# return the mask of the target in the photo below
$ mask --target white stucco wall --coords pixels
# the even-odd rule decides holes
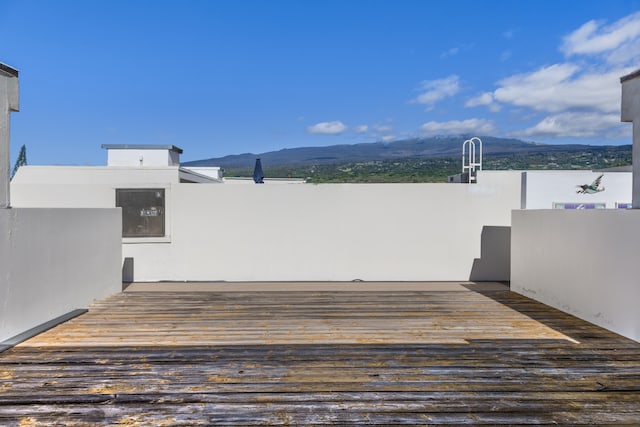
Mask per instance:
[[[180,162],[179,157],[179,153],[165,149],[135,149],[130,148],[126,149],[108,149],[107,164],[110,166],[146,167],[171,166],[178,166]]]
[[[617,203],[631,203],[632,189],[632,174],[628,172],[602,172],[580,171],[525,171],[523,177],[526,189],[523,194],[524,202],[522,208],[531,209],[552,209],[554,202],[567,203],[605,203],[607,208],[614,209]],[[606,190],[593,194],[577,194],[577,185],[590,184],[600,175],[604,175],[600,184]]]
[[[640,299],[640,210],[576,211],[527,210],[513,212],[512,220],[511,265],[511,286],[512,290],[640,342],[640,311],[637,306]]]
[[[520,172],[483,172],[479,184],[363,184],[214,186],[160,182],[158,178],[137,180],[136,187],[166,188],[167,238],[145,242],[126,239],[122,256],[134,258],[134,280],[139,281],[170,280],[225,280],[229,281],[278,280],[509,280],[509,239],[510,211],[520,207]],[[12,182],[14,206],[81,206],[113,207],[116,187],[131,187],[132,183],[103,181],[90,177],[58,184],[63,176],[50,179],[51,184],[38,184],[39,178],[28,176],[27,171]]]
[[[85,308],[94,301],[121,291],[121,213],[119,209],[42,209],[14,208],[0,210],[0,342],[77,308]]]
[[[472,186],[440,184],[392,184],[272,186],[268,185],[230,186],[209,186],[167,183],[158,177],[141,179],[136,175],[136,186],[162,187],[167,189],[167,239],[154,239],[154,243],[134,243],[128,239],[123,246],[123,256],[134,258],[135,280],[353,280],[509,280],[508,226],[510,222],[510,210],[520,206],[520,177],[512,173],[488,173],[484,183]],[[45,168],[37,171],[27,169],[12,182],[14,206],[83,206],[104,207],[113,206],[115,188],[133,186],[119,175],[118,182],[105,178],[109,172],[101,171],[81,179],[76,175]],[[38,184],[49,173],[49,182],[63,184]]]
[[[115,207],[115,186],[88,184],[65,185],[51,184],[24,184],[17,186],[12,183],[11,188],[16,190],[15,194],[11,194],[12,205],[15,207],[41,207],[64,208],[74,207],[93,208],[111,208]]]
[[[519,206],[519,183],[498,187],[475,185],[422,184],[350,184],[283,186],[177,186],[173,188],[172,238],[169,244],[136,244],[124,246],[124,256],[135,258],[135,280],[216,280],[239,281],[262,280],[467,280],[472,276],[477,280],[509,280],[509,259],[496,260],[496,253],[481,253],[482,237],[502,239],[508,257],[508,237],[503,231],[510,223],[510,210]]]
[[[79,166],[23,166],[18,171],[11,183],[11,187],[15,188],[30,185],[105,185],[113,187],[122,187],[122,185],[135,184],[145,185],[163,183],[179,183],[179,170],[177,166],[173,167],[147,168]],[[38,201],[17,195],[11,198],[12,202],[27,203],[34,203]],[[73,205],[78,205],[77,201]]]

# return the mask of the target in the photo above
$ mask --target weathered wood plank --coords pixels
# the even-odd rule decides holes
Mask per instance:
[[[116,295],[92,306],[89,313],[26,342],[0,355],[0,425],[162,425],[419,424],[457,424],[516,425],[545,424],[635,424],[640,418],[640,345],[499,287],[449,292],[441,286],[437,291],[333,292],[136,292]]]
[[[553,425],[561,424],[568,425],[584,424],[585,419],[594,424],[620,424],[633,425],[637,423],[637,414],[623,411],[610,413],[598,408],[580,408],[576,411],[569,407],[559,410],[522,410],[504,411],[487,409],[483,411],[458,410],[431,412],[425,407],[418,404],[407,405],[375,402],[376,413],[371,412],[372,405],[351,403],[313,402],[290,405],[272,404],[255,405],[239,404],[224,404],[170,405],[159,403],[148,405],[137,403],[132,411],[131,405],[114,403],[99,405],[33,405],[13,408],[0,416],[3,425],[21,425],[10,421],[29,419],[36,423],[71,425],[90,422],[95,424],[124,425],[306,425],[345,424],[353,425],[372,424],[376,425],[439,424],[538,425],[542,424]]]

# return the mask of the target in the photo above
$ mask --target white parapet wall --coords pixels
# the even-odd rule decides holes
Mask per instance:
[[[58,209],[14,208],[0,210],[0,341],[5,340],[75,309],[85,308],[96,300],[121,291],[121,209]]]
[[[13,206],[27,207],[113,207],[117,188],[162,188],[166,197],[165,237],[159,238],[126,238],[123,242],[123,257],[133,260],[133,281],[172,280],[278,281],[373,280],[397,281],[412,280],[509,280],[509,255],[511,210],[521,207],[521,172],[481,172],[478,184],[389,184],[255,185],[204,185],[179,183],[173,174],[139,168],[128,171],[121,168],[65,168],[28,166],[21,168],[11,184]]]
[[[638,341],[640,341],[640,250],[640,210],[594,210],[573,211],[528,210],[513,212],[511,235],[511,290]]]
[[[170,243],[124,244],[124,256],[134,258],[135,281],[172,280],[278,281],[351,280],[509,280],[509,238],[510,212],[520,204],[520,176],[505,177],[494,185],[404,184],[345,184],[274,186],[265,185],[225,186],[180,185],[170,188],[172,202]]]

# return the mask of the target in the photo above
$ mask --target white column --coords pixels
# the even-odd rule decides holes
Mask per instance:
[[[640,69],[635,72],[621,78],[622,90],[622,97],[621,120],[624,122],[633,122],[633,144],[632,153],[633,175],[632,200],[632,207],[635,209],[640,209]]]
[[[633,170],[632,193],[632,207],[635,209],[640,209],[640,117],[637,116],[633,123],[633,136],[632,159]]]
[[[0,208],[6,208],[10,206],[10,195],[9,191],[10,167],[10,113],[19,110],[18,71],[4,64],[0,63]]]

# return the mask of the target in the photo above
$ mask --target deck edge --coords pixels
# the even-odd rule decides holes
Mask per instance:
[[[1,353],[23,342],[52,328],[87,312],[87,309],[76,309],[41,324],[1,342],[0,343],[0,353]]]

